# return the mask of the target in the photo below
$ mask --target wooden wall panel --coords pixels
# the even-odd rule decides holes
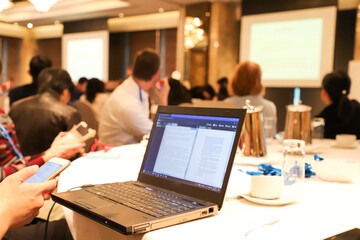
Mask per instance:
[[[166,29],[166,48],[165,67],[165,76],[170,76],[172,72],[176,70],[176,56],[177,36],[177,29]]]
[[[126,71],[123,66],[124,57],[124,42],[126,37],[126,33],[110,33],[109,42],[109,49],[110,47],[109,54],[109,80],[117,80],[122,78],[125,77]]]
[[[250,15],[255,14],[268,13],[282,11],[287,11],[303,9],[321,7],[332,6],[337,5],[338,0],[270,0],[272,1],[266,0],[242,0],[242,15]]]
[[[21,79],[21,58],[20,54],[21,50],[21,46],[22,40],[20,39],[15,38],[3,37],[6,39],[7,43],[7,76],[10,81],[12,81],[12,86],[16,86],[31,82],[31,77],[29,76],[24,83],[24,79]],[[26,65],[28,71],[30,65]]]
[[[152,31],[147,31],[131,32],[129,37],[130,51],[130,62],[132,65],[135,56],[137,52],[145,48],[150,48],[155,49],[156,45],[156,31],[154,30],[150,30]]]
[[[59,68],[61,67],[61,38],[55,38],[53,39],[43,39],[37,40],[38,48],[38,54],[46,56],[52,61],[52,67]]]

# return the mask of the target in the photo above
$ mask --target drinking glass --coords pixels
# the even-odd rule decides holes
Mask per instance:
[[[264,117],[264,126],[265,134],[266,138],[272,138],[274,137],[276,133],[275,134],[274,123],[274,118],[272,117]]]
[[[305,149],[305,143],[303,140],[291,139],[287,139],[283,141],[283,153],[284,157],[282,167],[282,175],[284,179],[284,185],[287,186],[297,185],[304,182],[305,176],[305,162],[304,158],[305,154],[304,147]]]
[[[319,118],[313,118],[312,121],[312,138],[315,139],[323,139],[324,137],[324,132],[325,122],[324,118],[317,117]]]

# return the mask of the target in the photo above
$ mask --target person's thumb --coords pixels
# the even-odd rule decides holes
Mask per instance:
[[[23,169],[16,173],[16,177],[17,176],[19,181],[22,182],[23,182],[27,179],[32,176],[38,171],[39,167],[36,165],[32,165],[34,166],[27,167]]]
[[[55,179],[51,179],[53,180],[49,180],[39,184],[42,186],[40,188],[42,192],[43,193],[52,192],[57,186],[57,180]]]

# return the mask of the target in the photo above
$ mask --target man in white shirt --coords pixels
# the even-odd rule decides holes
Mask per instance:
[[[160,105],[167,105],[168,94],[170,89],[167,79],[159,79],[160,56],[154,50],[150,49],[146,49],[137,53],[133,67],[132,75],[125,80],[122,84],[115,89],[106,102],[102,110],[99,123],[99,138],[101,142],[117,146],[139,142],[144,135],[149,134],[152,126],[152,122],[149,118],[149,107],[148,92],[154,86],[159,96],[159,101]]]

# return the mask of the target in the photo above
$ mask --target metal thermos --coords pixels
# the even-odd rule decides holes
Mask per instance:
[[[240,143],[240,148],[243,149],[243,153],[245,156],[260,157],[265,156],[267,152],[266,151],[266,140],[264,128],[263,123],[264,122],[263,117],[263,113],[262,111],[263,107],[255,107],[250,105],[250,101],[247,100],[247,106],[243,107],[247,109],[247,112],[245,116],[245,120]]]
[[[300,104],[301,105],[294,106],[296,105],[288,105],[287,108],[287,112],[285,126],[284,139],[299,139],[305,141],[306,144],[311,144],[312,140],[311,133],[311,109],[313,109],[309,106]]]

